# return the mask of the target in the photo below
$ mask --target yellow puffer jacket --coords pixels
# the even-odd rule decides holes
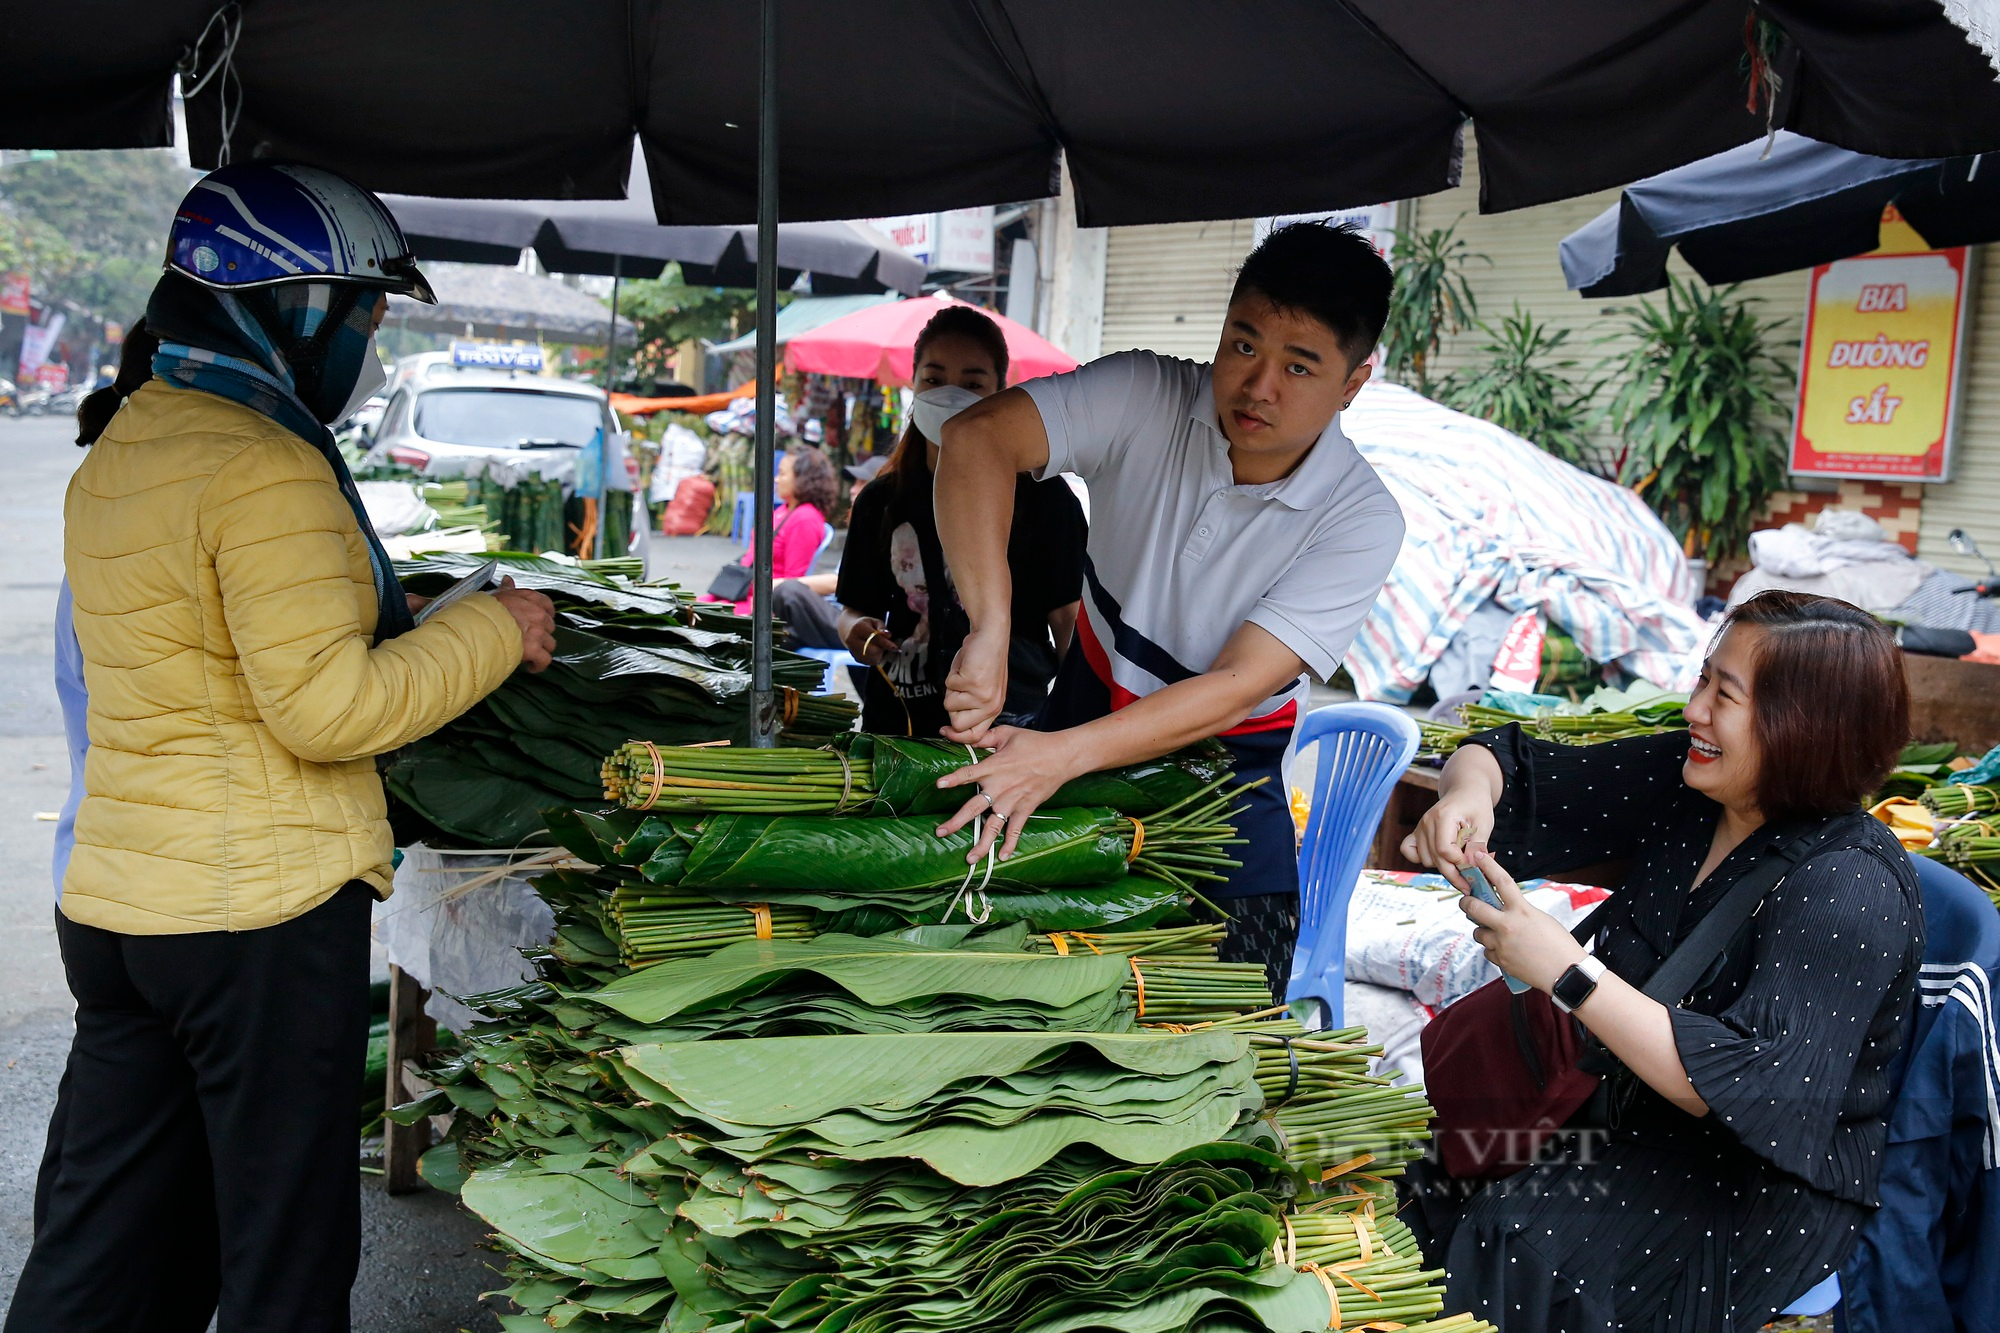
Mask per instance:
[[[387,896],[393,846],[373,757],[437,730],[501,684],[520,662],[520,629],[493,596],[470,596],[410,633],[370,648],[378,610],[366,544],[324,458],[313,447],[247,406],[154,380],[128,399],[76,473],[67,494],[65,556],[89,695],[87,781],[61,908],[71,920],[123,933],[149,935],[266,928],[306,913],[357,877]]]

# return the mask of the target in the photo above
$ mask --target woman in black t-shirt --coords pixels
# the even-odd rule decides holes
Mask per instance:
[[[865,732],[934,737],[948,721],[942,704],[945,679],[967,630],[967,618],[957,601],[938,539],[931,495],[939,446],[911,425],[884,470],[853,502],[835,597],[841,605],[840,633],[847,650],[868,666],[861,724]],[[1007,709],[1003,719],[1023,724],[1039,711],[1074,628],[1081,591],[1085,525],[1081,508],[1066,482],[1056,478],[1041,482],[1019,477],[1008,554],[1013,583],[1013,619]],[[974,307],[953,304],[928,321],[914,345],[913,381],[918,392],[952,386],[986,398],[1007,383],[1007,345],[998,326]]]

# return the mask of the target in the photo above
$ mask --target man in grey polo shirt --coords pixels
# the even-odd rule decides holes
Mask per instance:
[[[1274,232],[1242,265],[1213,366],[1131,351],[995,395],[955,415],[945,427],[934,496],[944,553],[972,628],[947,683],[948,739],[995,747],[994,755],[943,780],[980,788],[940,831],[949,834],[976,815],[990,815],[972,854],[977,860],[999,836],[1002,858],[1011,854],[1023,820],[1068,778],[1153,757],[1209,736],[1225,740],[1244,779],[1268,777],[1238,822],[1244,866],[1218,891],[1232,922],[1224,957],[1264,962],[1281,988],[1297,931],[1296,851],[1282,768],[1307,696],[1304,673],[1331,677],[1375,599],[1399,551],[1404,524],[1397,504],[1335,420],[1366,380],[1393,281],[1388,267],[1357,231],[1298,223]],[[1009,584],[1006,550],[1016,473],[1076,472],[1090,485],[1091,518],[1078,632],[1035,731],[993,726],[1006,696]]]

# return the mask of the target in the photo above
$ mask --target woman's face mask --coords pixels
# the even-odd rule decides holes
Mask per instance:
[[[356,384],[344,404],[329,424],[337,426],[359,411],[369,398],[386,385],[387,376],[376,347],[375,335],[371,332],[364,350]]]

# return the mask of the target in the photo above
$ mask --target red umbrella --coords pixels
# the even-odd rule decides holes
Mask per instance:
[[[787,344],[786,359],[791,371],[876,380],[905,387],[912,382],[914,346],[918,333],[935,313],[949,305],[968,304],[940,294],[869,307],[795,337]],[[1031,330],[991,311],[981,310],[1001,328],[1010,354],[1009,383],[1076,369],[1078,362]]]

